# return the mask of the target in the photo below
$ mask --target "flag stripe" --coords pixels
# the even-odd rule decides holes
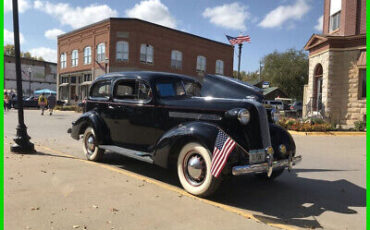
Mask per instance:
[[[224,167],[226,163],[226,161],[228,157],[234,148],[236,143],[234,141],[230,147],[229,147],[227,155],[224,159],[221,165],[221,167],[219,167],[218,171],[215,172],[217,173],[215,173],[217,177],[218,177]]]
[[[220,157],[218,157],[214,163],[214,168],[213,172],[217,172],[220,166],[222,165],[221,162],[223,162],[224,158],[226,158],[227,157],[225,153],[225,151],[226,153],[228,148],[232,143],[232,141],[229,137],[225,144],[221,152]]]
[[[213,173],[214,171],[214,174],[218,176],[217,173],[220,169],[221,168],[222,168],[225,166],[221,163],[223,162],[227,159],[228,155],[229,154],[223,154],[222,157],[221,156],[219,160],[216,164]],[[232,145],[232,142],[230,142],[227,146],[225,145],[224,151],[222,151],[227,153],[228,148],[229,150],[229,145]]]
[[[225,133],[222,131],[220,129],[216,138],[211,166],[211,174],[217,178],[226,164],[228,158],[234,148],[236,144],[236,142]]]

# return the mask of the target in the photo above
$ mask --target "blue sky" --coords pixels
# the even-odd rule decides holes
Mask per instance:
[[[66,32],[111,16],[118,17],[134,17],[139,18],[218,41],[227,43],[225,34],[232,36],[242,35],[250,35],[252,43],[247,43],[243,46],[241,70],[250,71],[258,70],[260,60],[266,55],[276,50],[281,51],[291,48],[302,49],[305,44],[313,33],[321,33],[320,18],[323,13],[323,0],[243,0],[239,1],[227,0],[106,0],[64,0],[60,1],[50,0],[18,0],[20,15],[21,47],[22,51],[29,51],[34,55],[41,56],[50,61],[56,61],[56,36],[61,33]],[[13,28],[12,21],[11,0],[4,0],[4,43],[11,42]],[[234,63],[234,69],[237,69],[237,52],[235,52]]]

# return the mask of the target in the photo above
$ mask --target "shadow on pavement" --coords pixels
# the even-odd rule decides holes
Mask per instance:
[[[305,228],[322,228],[321,224],[315,219],[326,211],[330,211],[345,214],[355,214],[357,212],[349,207],[366,207],[366,190],[344,179],[333,181],[305,178],[303,173],[312,172],[317,172],[344,171],[342,170],[316,169],[298,169],[294,170],[290,173],[284,171],[283,175],[274,181],[264,181],[252,175],[248,176],[231,177],[225,180],[223,184],[219,190],[210,200],[250,211],[262,213],[264,215],[259,215],[255,214],[254,216],[264,222],[278,222]],[[163,169],[157,166],[145,163],[113,153],[105,153],[102,163],[111,165],[176,186],[181,187],[175,171]],[[37,153],[43,155],[59,157],[65,157],[44,153]],[[301,173],[299,177],[297,173]]]

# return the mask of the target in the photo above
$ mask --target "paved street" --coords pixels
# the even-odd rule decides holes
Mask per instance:
[[[187,195],[181,188],[174,172],[166,170],[112,153],[107,153],[102,162],[97,164],[84,161],[81,142],[73,140],[66,132],[70,125],[80,114],[72,112],[57,112],[52,116],[40,116],[39,111],[25,110],[25,119],[31,139],[39,153],[31,155],[18,155],[9,153],[9,144],[14,136],[17,123],[17,111],[6,112],[4,116],[5,154],[5,229],[277,229],[315,228],[334,229],[365,229],[366,189],[365,178],[365,136],[352,137],[348,136],[294,136],[298,152],[304,157],[302,163],[291,173],[286,172],[276,181],[268,183],[259,180],[252,176],[234,177],[223,185],[220,192],[210,199],[204,200]]]

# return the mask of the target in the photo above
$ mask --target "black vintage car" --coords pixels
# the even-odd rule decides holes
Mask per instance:
[[[200,81],[187,76],[168,73],[150,72],[123,72],[121,73],[111,73],[100,77],[93,82],[85,106],[85,113],[72,124],[71,136],[75,139],[83,138],[83,150],[88,160],[97,161],[102,157],[105,151],[110,151],[167,168],[172,166],[176,168],[180,182],[186,191],[197,196],[207,196],[213,193],[218,187],[223,178],[228,175],[240,175],[254,173],[263,178],[272,179],[280,175],[286,168],[291,169],[293,165],[301,160],[301,156],[296,156],[296,147],[291,135],[285,130],[274,123],[270,113],[261,103],[263,97],[258,89],[227,77],[211,75],[206,76]]]

